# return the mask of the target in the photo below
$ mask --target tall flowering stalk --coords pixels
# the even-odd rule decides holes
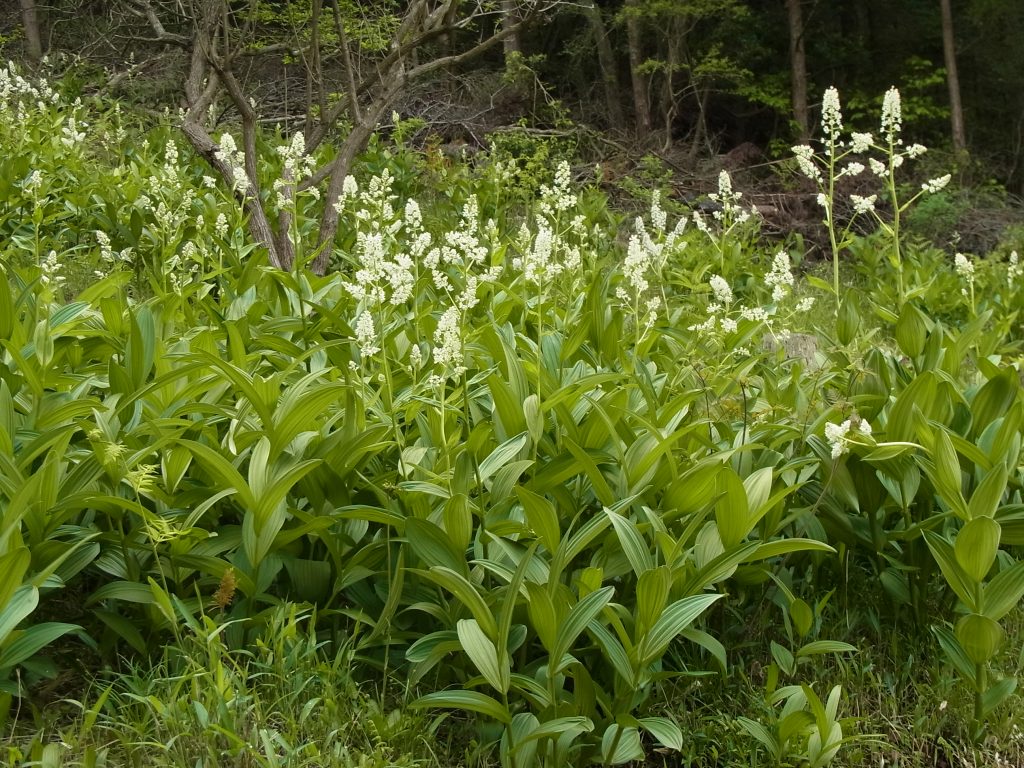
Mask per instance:
[[[848,141],[841,138],[843,126],[839,96],[835,88],[829,88],[824,94],[822,111],[823,155],[819,156],[809,144],[792,147],[801,172],[818,186],[818,202],[825,212],[825,223],[829,233],[833,262],[833,287],[837,317],[841,303],[839,276],[839,255],[847,246],[847,239],[853,223],[859,215],[871,214],[891,241],[890,262],[896,272],[898,305],[902,306],[906,296],[901,245],[901,217],[922,194],[933,194],[942,190],[951,180],[948,174],[925,182],[910,199],[900,203],[896,181],[896,172],[906,161],[923,155],[927,148],[919,144],[905,145],[901,137],[902,125],[900,93],[894,86],[884,96],[880,120],[881,137],[878,143],[871,133],[851,132]],[[867,153],[876,150],[883,158],[871,157],[866,160],[872,173],[882,181],[893,212],[890,220],[883,218],[876,209],[877,194],[866,196],[850,195],[853,213],[841,230],[835,218],[837,181],[846,176],[857,176],[865,170],[864,164],[856,160],[848,160],[849,156]]]
[[[578,198],[571,190],[570,166],[565,161],[557,167],[553,185],[541,185],[541,193],[535,214],[537,230],[535,236],[524,223],[519,233],[516,245],[521,254],[512,259],[512,268],[520,272],[523,280],[535,295],[537,370],[537,397],[541,398],[543,370],[541,353],[545,329],[548,300],[561,283],[564,290],[563,297],[568,305],[576,300],[576,287],[582,267],[582,243],[586,243],[587,237],[584,218],[578,214],[563,225],[564,214],[577,206]]]
[[[961,290],[962,294],[969,300],[970,311],[972,317],[976,317],[975,290],[975,264],[970,258],[962,253],[956,253],[954,259],[954,266],[956,273],[964,280],[965,285]]]
[[[708,198],[719,206],[711,215],[713,223],[708,221],[704,215],[697,211],[692,215],[695,226],[708,237],[719,256],[719,271],[725,272],[725,254],[729,249],[732,235],[749,221],[756,209],[746,209],[741,204],[742,192],[734,191],[731,178],[727,171],[721,170],[718,179],[718,192],[708,194]]]
[[[818,187],[817,201],[824,211],[825,224],[828,231],[833,265],[833,288],[836,316],[838,316],[841,303],[839,269],[839,255],[844,248],[853,218],[840,233],[835,216],[836,187],[839,180],[846,176],[855,176],[864,171],[864,165],[854,160],[846,162],[851,155],[858,155],[868,150],[872,143],[872,135],[853,132],[848,143],[842,139],[843,123],[839,93],[834,87],[829,87],[823,96],[821,125],[823,132],[823,156],[818,156],[810,145],[793,146],[792,150],[802,173]],[[865,204],[873,205],[874,199],[864,203],[854,205],[855,215],[866,211]]]
[[[896,172],[907,159],[917,158],[926,152],[926,147],[919,144],[904,145],[901,135],[902,125],[901,101],[899,91],[893,86],[884,96],[881,117],[881,127],[883,142],[879,148],[885,155],[887,162],[883,163],[873,159],[870,163],[872,172],[885,181],[886,189],[892,208],[892,220],[887,222],[872,210],[881,227],[891,238],[890,260],[897,273],[897,291],[898,305],[902,307],[906,296],[900,230],[902,214],[923,194],[935,194],[947,186],[951,178],[949,174],[926,181],[912,197],[904,202],[900,203],[896,182]]]
[[[672,230],[668,229],[667,215],[660,202],[660,195],[656,193],[652,198],[650,212],[650,227],[641,216],[636,219],[633,233],[628,240],[626,257],[622,266],[622,280],[616,289],[615,294],[626,313],[633,317],[634,349],[638,349],[657,320],[659,312],[668,310],[664,274],[671,258],[677,256],[687,244],[682,238],[688,219],[682,216]],[[652,287],[652,280],[657,289],[656,294]]]

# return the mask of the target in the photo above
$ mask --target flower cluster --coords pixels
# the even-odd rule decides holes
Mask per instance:
[[[964,280],[965,284],[961,289],[962,295],[970,298],[973,306],[975,275],[975,264],[969,257],[961,253],[957,252],[954,257],[954,268],[957,274]]]
[[[8,62],[7,67],[0,67],[0,117],[7,124],[23,124],[28,120],[31,113],[44,113],[49,106],[60,102],[60,96],[44,80],[34,84],[19,74],[13,62]]]
[[[306,155],[305,138],[300,130],[294,134],[290,143],[277,147],[276,152],[283,160],[283,165],[281,177],[275,179],[273,186],[276,196],[277,208],[282,209],[288,207],[294,192],[294,187],[298,182],[312,174],[315,166],[315,159],[310,155]],[[308,191],[315,198],[319,199],[319,190],[315,187],[310,187]]]
[[[659,193],[655,193],[652,198],[650,213],[651,229],[647,227],[642,217],[636,219],[633,233],[628,240],[626,257],[623,263],[623,279],[616,289],[616,296],[633,315],[640,336],[653,325],[663,304],[661,296],[651,294],[650,277],[660,281],[669,259],[680,252],[686,245],[682,238],[688,220],[684,217],[680,218],[673,229],[668,230],[667,214],[661,206]]]
[[[215,157],[226,166],[229,172],[233,191],[244,195],[250,191],[250,182],[246,171],[244,152],[238,148],[234,139],[230,133],[225,133],[221,136],[219,145],[215,153]]]
[[[121,265],[131,266],[133,262],[133,250],[129,247],[117,252],[113,249],[111,240],[108,234],[100,229],[95,232],[96,240],[100,250],[100,260],[106,267],[114,269]],[[95,272],[96,277],[101,278],[105,277],[106,273],[100,269]]]
[[[855,415],[839,424],[826,422],[824,430],[825,438],[831,449],[831,455],[833,459],[837,459],[849,451],[849,443],[856,442],[852,438],[858,435],[868,437],[873,433],[869,422]]]
[[[731,177],[727,171],[721,170],[718,179],[718,192],[708,194],[708,198],[719,206],[712,213],[712,218],[718,222],[723,234],[733,227],[746,223],[750,218],[754,210],[744,208],[739,202],[742,197],[742,192],[734,191],[732,185]],[[712,228],[699,211],[695,211],[693,215],[694,222],[698,229],[714,239]]]
[[[61,272],[61,264],[56,251],[52,249],[39,265],[41,270],[40,281],[44,286],[52,285],[56,287],[64,283],[66,279]]]
[[[794,277],[792,273],[790,260],[788,252],[783,249],[777,252],[773,259],[771,271],[765,275],[765,282],[772,290],[772,300],[777,303],[783,300],[790,291],[794,283]]]
[[[584,217],[576,215],[564,223],[563,214],[576,206],[578,198],[571,190],[570,169],[568,163],[562,161],[557,168],[553,185],[542,185],[536,209],[537,231],[535,236],[524,223],[516,239],[516,245],[522,255],[512,259],[513,270],[521,271],[526,282],[541,289],[542,294],[554,279],[563,274],[575,275],[582,266],[582,246],[588,239]]]
[[[1007,272],[1008,285],[1012,289],[1017,279],[1024,275],[1024,265],[1019,261],[1018,252],[1015,250],[1009,254],[1009,262]]]

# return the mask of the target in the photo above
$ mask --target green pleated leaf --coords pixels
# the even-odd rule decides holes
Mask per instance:
[[[953,547],[939,535],[931,531],[924,531],[924,538],[947,582],[963,603],[972,610],[977,610],[974,597],[973,585],[969,576],[958,563]]]
[[[683,735],[678,725],[666,717],[647,717],[638,719],[640,727],[650,733],[661,745],[677,751],[683,750]]]
[[[558,662],[571,648],[581,633],[585,630],[587,626],[603,609],[609,602],[614,592],[614,587],[608,586],[590,593],[576,604],[568,614],[558,632],[551,656],[553,661]]]
[[[479,713],[504,723],[510,723],[511,715],[503,705],[494,699],[484,694],[473,691],[453,690],[427,694],[412,702],[412,706],[416,708],[445,708],[470,711]]]
[[[429,521],[410,517],[406,522],[406,539],[414,554],[428,567],[441,566],[464,576],[468,576],[468,567],[465,557],[465,552],[459,549],[448,535],[437,525]]]
[[[954,545],[954,554],[957,562],[967,576],[975,582],[983,581],[994,561],[999,547],[1001,531],[1000,525],[989,517],[978,517],[967,522],[957,535]]]
[[[797,650],[796,655],[799,658],[830,653],[857,653],[857,648],[847,643],[839,641],[822,640],[810,642],[806,644]]]
[[[1024,595],[1024,560],[996,574],[984,588],[984,615],[997,622],[1015,608]]]
[[[529,441],[528,434],[524,432],[500,444],[492,453],[480,463],[478,470],[481,481],[487,480],[497,471],[517,457]]]
[[[621,547],[635,574],[638,578],[647,571],[654,567],[654,559],[638,528],[630,519],[610,510],[606,507],[604,511],[608,516],[612,524]]]
[[[972,518],[985,517],[992,518],[999,506],[1006,489],[1008,474],[1005,463],[999,462],[988,472],[972,494],[968,507]]]
[[[642,760],[644,755],[638,729],[634,727],[624,727],[614,723],[608,726],[603,736],[601,748],[604,765],[617,765],[628,762]]]
[[[0,643],[4,642],[5,638],[17,627],[20,622],[34,611],[38,604],[38,590],[32,585],[22,585],[17,588],[4,606],[0,607]]]
[[[932,630],[939,642],[940,646],[963,680],[973,683],[976,672],[974,663],[967,655],[954,634],[945,628],[932,627]]]
[[[650,630],[638,644],[637,654],[641,665],[645,666],[661,657],[673,639],[679,635],[709,607],[724,596],[720,594],[702,594],[684,598],[669,606]]]
[[[1007,677],[994,684],[983,693],[981,698],[982,702],[982,714],[983,718],[992,713],[995,709],[1009,698],[1016,690],[1018,682],[1015,677]]]
[[[523,507],[527,522],[546,549],[551,553],[556,552],[561,544],[561,535],[557,513],[553,504],[545,498],[523,487],[516,487],[516,493]]]
[[[457,632],[460,644],[473,663],[491,686],[503,694],[508,693],[510,670],[508,666],[507,659],[505,664],[500,663],[497,650],[494,644],[485,634],[476,619],[462,619],[457,622]]]
[[[64,634],[81,629],[78,625],[54,622],[48,622],[32,626],[13,635],[4,642],[0,654],[0,669],[9,668],[28,660],[40,650]]]
[[[967,656],[976,664],[983,664],[993,657],[1001,644],[1004,634],[998,623],[983,615],[973,613],[963,617],[957,622],[955,630],[956,637]]]

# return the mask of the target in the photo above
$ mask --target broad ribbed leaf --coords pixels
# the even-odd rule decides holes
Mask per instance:
[[[967,576],[977,582],[983,581],[994,561],[999,547],[1001,529],[999,524],[989,517],[978,517],[967,522],[957,535],[954,545],[954,554],[957,562]]]
[[[629,518],[605,508],[604,511],[611,521],[622,549],[635,574],[638,578],[653,567],[655,563],[647,545],[635,524]]]
[[[638,719],[640,726],[654,737],[661,745],[680,752],[683,748],[683,735],[678,725],[666,717],[647,717]]]
[[[795,655],[800,658],[831,653],[857,653],[857,647],[840,641],[822,640],[808,643],[798,649]]]
[[[987,474],[972,494],[969,504],[969,511],[972,518],[985,517],[991,518],[999,506],[1006,488],[1008,476],[1006,465],[1000,461]]]
[[[497,623],[489,608],[477,589],[466,577],[450,569],[440,566],[436,566],[427,571],[410,571],[422,575],[439,585],[451,594],[470,610],[470,612],[488,637],[497,637]]]
[[[441,566],[464,576],[468,576],[468,568],[465,558],[465,552],[460,550],[439,526],[429,521],[410,517],[406,522],[405,537],[414,554],[428,567]]]
[[[7,603],[0,608],[0,645],[21,621],[33,612],[38,604],[38,591],[33,585],[24,585],[17,588]]]
[[[984,614],[994,621],[998,621],[1015,608],[1024,594],[1024,561],[1021,561],[995,575],[984,589]]]
[[[506,441],[493,450],[491,454],[480,463],[478,470],[480,480],[484,481],[490,478],[494,473],[517,457],[529,441],[528,435],[524,432]]]
[[[640,664],[644,666],[660,658],[673,640],[715,602],[724,596],[720,594],[704,594],[686,597],[670,605],[639,644],[637,651]]]
[[[545,498],[523,487],[517,487],[516,493],[523,507],[527,522],[547,550],[552,554],[557,551],[561,542],[561,536],[558,518],[554,505]]]
[[[551,661],[557,663],[572,647],[578,637],[609,602],[614,592],[614,587],[608,586],[590,593],[576,604],[566,617],[557,635],[554,648],[551,654]]]
[[[31,560],[28,548],[23,546],[15,549],[0,557],[0,611],[6,606],[14,593],[21,585]]]
[[[508,693],[510,670],[507,663],[507,656],[505,664],[500,663],[495,645],[485,634],[476,619],[462,619],[457,622],[457,633],[461,646],[476,667],[491,686],[503,694]]]
[[[952,546],[939,535],[931,531],[924,531],[924,538],[947,582],[963,603],[972,610],[976,610],[973,588],[970,578],[959,565]]]
[[[957,622],[955,630],[956,637],[967,656],[976,664],[983,664],[993,657],[1001,644],[1004,634],[1002,629],[994,620],[982,615],[973,613],[963,617]]]
[[[719,497],[715,507],[716,520],[723,545],[727,550],[737,546],[749,532],[748,521],[750,516],[746,491],[738,475],[731,468],[725,467],[717,474],[717,490]]]
[[[412,706],[416,708],[445,708],[470,711],[479,713],[504,723],[508,723],[512,720],[510,714],[504,706],[494,699],[484,694],[474,691],[453,690],[431,693],[426,695],[412,702]]]
[[[638,729],[634,727],[626,727],[613,723],[606,730],[602,738],[602,757],[604,765],[615,765],[643,759],[644,755]]]
[[[78,625],[54,622],[48,622],[32,626],[14,635],[4,643],[0,652],[0,669],[9,668],[28,660],[40,650],[64,634],[81,629]]]

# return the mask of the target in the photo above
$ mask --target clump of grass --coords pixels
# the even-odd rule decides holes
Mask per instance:
[[[190,620],[187,627],[153,665],[143,661],[125,662],[125,669],[94,679],[82,700],[65,700],[60,718],[36,713],[34,734],[25,727],[15,733],[7,752],[7,764],[105,766],[135,766],[151,768],[292,768],[334,766],[341,768],[402,768],[450,764],[435,739],[437,723],[404,708],[401,697],[357,683],[350,648],[319,639],[313,613],[288,604],[273,610],[249,648],[231,649],[225,636],[236,624],[203,616]]]

